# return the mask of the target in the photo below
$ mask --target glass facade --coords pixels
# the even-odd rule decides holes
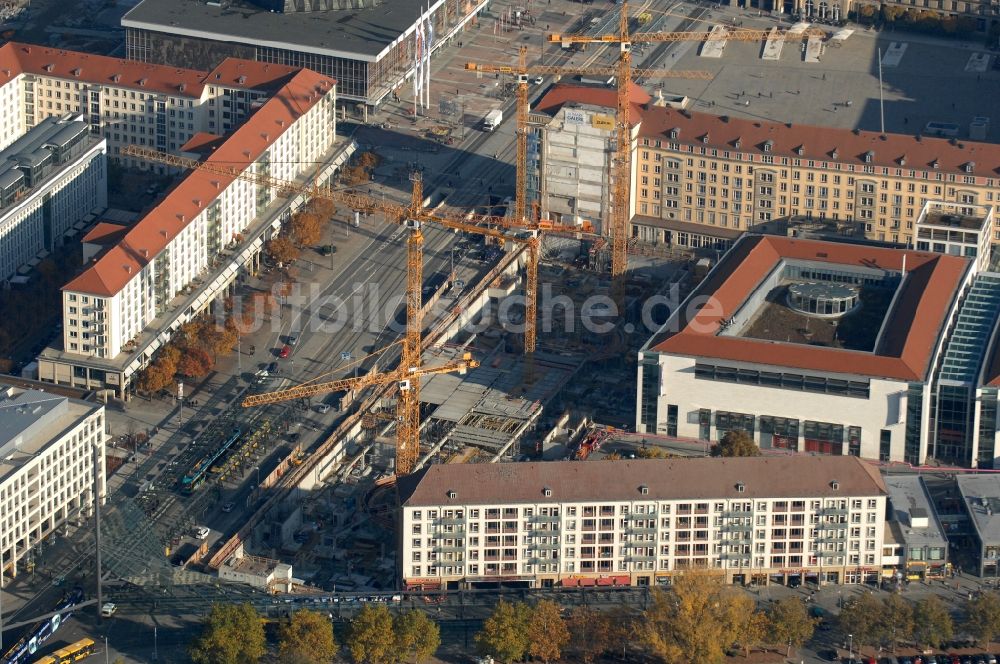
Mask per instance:
[[[752,437],[754,437],[754,432],[755,416],[748,414],[734,413],[723,411],[717,411],[715,415],[715,425],[717,430],[716,435],[719,440],[729,431],[744,431]]]
[[[910,383],[907,392],[907,400],[904,455],[904,461],[913,464],[920,464],[921,423],[923,412],[923,393],[924,385],[920,383]]]
[[[771,416],[761,416],[760,421],[760,446],[798,451],[799,428],[800,424],[798,420]]]
[[[814,452],[831,455],[843,455],[844,426],[832,423],[808,421],[804,422],[804,451],[809,452]]]
[[[642,432],[657,433],[657,403],[660,389],[660,367],[655,358],[644,359],[642,366],[642,377],[640,403],[640,424]]]
[[[979,399],[980,416],[978,436],[978,447],[977,464],[979,468],[993,469],[995,461],[994,451],[997,427],[998,393],[997,388],[984,388]]]

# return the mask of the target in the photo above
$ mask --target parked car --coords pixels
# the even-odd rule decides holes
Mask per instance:
[[[270,362],[266,370],[271,374],[278,374],[280,370],[278,362]]]
[[[321,403],[316,405],[316,411],[322,414],[326,414],[331,408],[330,404]]]
[[[287,337],[287,344],[292,347],[296,346],[298,342],[299,338],[297,334],[292,334]]]
[[[210,532],[209,528],[202,526],[197,526],[194,530],[194,537],[197,539],[202,540],[207,539]]]
[[[291,353],[291,347],[288,345],[284,345],[281,349],[279,353],[279,358],[284,359],[288,358]]]
[[[116,612],[117,608],[116,603],[108,602],[103,604],[101,608],[101,617],[111,617]]]

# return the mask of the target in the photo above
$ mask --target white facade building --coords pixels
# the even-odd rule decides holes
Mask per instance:
[[[594,99],[593,103],[583,104],[572,100],[573,88],[555,87],[529,115],[531,130],[529,135],[528,204],[537,204],[541,218],[568,225],[590,224],[599,233],[609,231],[603,227],[610,216],[613,181],[612,173],[615,139],[615,119],[612,110],[616,103],[616,91],[609,87],[588,89]],[[634,117],[639,118],[639,105],[647,103],[652,98],[639,87],[634,85],[630,92],[635,110]],[[637,135],[638,121],[633,127],[633,140]],[[632,177],[635,178],[635,160],[632,160]]]
[[[939,201],[928,201],[923,207],[916,222],[915,237],[915,247],[921,251],[931,251],[951,255],[968,257],[976,263],[978,271],[988,270],[991,256],[991,231],[994,225],[994,214],[992,206],[980,206]]]
[[[222,135],[240,124],[275,90],[285,84],[299,68],[227,58],[211,72],[150,64],[9,41],[0,48],[0,148],[7,146],[47,117],[62,117],[67,114],[82,115],[93,133],[107,138],[109,156],[117,159],[122,146],[135,145],[166,151],[178,150],[200,131]],[[167,172],[167,167],[127,157],[125,165]]]
[[[0,529],[0,553],[3,571],[15,576],[24,555],[64,522],[91,514],[94,496],[95,472],[98,478],[101,501],[105,500],[104,467],[105,434],[104,407],[39,391],[5,387],[0,392]]]
[[[240,179],[198,171],[192,172],[143,218],[126,232],[124,237],[63,288],[63,347],[44,350],[39,357],[40,380],[88,388],[110,389],[123,398],[134,374],[146,366],[157,349],[169,340],[170,333],[205,310],[231,287],[241,269],[255,270],[266,239],[280,227],[283,212],[298,201],[279,198],[277,190]],[[223,140],[213,134],[202,134],[183,146],[185,153],[201,142],[214,144],[206,163],[246,164],[245,169],[287,181],[328,177],[333,166],[315,167],[331,158],[336,134],[335,81],[308,70],[292,70],[262,63],[228,61],[207,77],[209,94],[219,93],[214,81],[224,82],[238,74],[235,81],[247,85],[276,77],[280,84],[263,103],[252,103],[248,98],[206,110],[208,122],[233,123],[245,112],[251,114]],[[221,257],[226,268],[208,281],[191,304],[174,313],[175,298],[185,294],[190,284],[218,264]],[[152,323],[159,320],[157,329],[148,335]]]
[[[929,456],[969,463],[971,429],[965,441],[938,435],[931,423],[945,421],[941,413],[932,418],[933,396],[941,387],[937,367],[952,365],[948,336],[976,273],[974,264],[962,257],[845,244],[764,236],[746,236],[730,251],[639,353],[637,431],[716,442],[729,430],[744,430],[763,448],[922,463]],[[818,299],[843,290],[860,299],[861,308],[840,317],[794,310],[782,292],[794,285],[809,285]]]
[[[78,119],[59,119],[50,116],[0,152],[0,279],[8,279],[30,260],[44,250],[52,251],[76,222],[89,213],[102,211],[107,205],[106,141],[89,133],[87,124]]]
[[[701,458],[621,461],[613,463],[567,462],[454,465],[431,465],[400,481],[400,539],[397,565],[407,588],[539,587],[593,585],[648,585],[668,583],[671,575],[694,569],[714,570],[733,583],[805,582],[858,583],[880,574],[887,491],[877,469],[856,458],[782,456],[770,458]]]

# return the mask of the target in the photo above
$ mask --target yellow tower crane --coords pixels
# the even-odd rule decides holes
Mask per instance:
[[[284,196],[300,193],[340,203],[359,211],[384,214],[386,218],[406,225],[410,232],[407,244],[407,284],[405,298],[408,323],[399,366],[410,374],[400,379],[397,425],[397,472],[403,475],[413,471],[419,452],[419,400],[422,315],[422,281],[423,223],[430,223],[447,228],[527,245],[529,254],[525,283],[525,352],[529,355],[535,351],[537,319],[537,279],[540,241],[537,230],[512,228],[508,231],[478,225],[472,222],[512,225],[508,219],[471,215],[468,221],[439,217],[422,209],[423,192],[421,175],[417,172],[410,177],[413,187],[410,206],[406,206],[358,194],[333,190],[328,186],[307,185],[236,167],[200,161],[134,145],[122,147],[121,154],[143,160],[159,162],[178,168],[208,172],[273,188]],[[577,228],[547,224],[546,229],[553,232],[580,232]],[[281,400],[298,398],[310,394],[282,391],[286,396]]]
[[[613,181],[610,227],[612,238],[612,263],[611,270],[617,302],[621,304],[627,267],[627,246],[631,177],[631,125],[629,95],[629,85],[632,79],[631,46],[633,42],[647,43],[725,40],[746,41],[807,39],[812,36],[826,36],[825,30],[812,28],[795,32],[773,28],[768,30],[750,29],[731,29],[715,32],[646,32],[634,37],[629,33],[628,1],[621,4],[618,34],[596,36],[549,34],[549,43],[560,43],[565,47],[575,44],[600,43],[618,43],[619,57],[616,68],[617,97],[615,130],[616,142],[612,166]]]
[[[582,74],[613,76],[617,75],[617,67],[599,66],[527,65],[527,47],[521,46],[519,53],[519,63],[515,66],[468,62],[465,66],[466,70],[482,73],[497,73],[517,76],[516,123],[516,150],[515,222],[521,224],[527,222],[527,202],[526,187],[528,116],[529,112],[528,91],[529,76],[558,76]],[[703,80],[711,80],[714,76],[708,71],[687,71],[663,69],[645,69],[635,75],[669,78]]]

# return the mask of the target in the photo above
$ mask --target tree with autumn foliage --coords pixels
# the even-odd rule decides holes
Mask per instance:
[[[612,633],[612,624],[611,617],[607,614],[587,606],[578,606],[570,613],[567,625],[570,635],[570,648],[577,659],[585,664],[591,664],[611,647]]]
[[[688,572],[676,577],[670,593],[654,589],[652,606],[646,611],[641,631],[642,639],[650,650],[666,662],[692,661],[708,664],[719,664],[723,661],[726,647],[741,636],[741,621],[748,619],[746,605],[740,606],[737,598],[741,592],[725,584],[720,576],[699,572]]]
[[[300,246],[312,246],[319,242],[322,236],[322,218],[316,214],[305,210],[301,210],[293,215],[289,224],[289,234],[293,242]]]
[[[213,369],[213,360],[203,348],[197,347],[187,348],[178,363],[177,372],[180,375],[191,378],[198,378],[206,375]]]
[[[546,664],[551,661],[560,659],[563,651],[570,639],[570,633],[560,614],[560,607],[554,602],[550,600],[542,600],[532,609],[528,625],[527,634],[529,642],[529,647],[528,651],[531,657],[542,660]]]
[[[321,197],[316,197],[309,200],[305,207],[307,211],[318,216],[321,222],[327,221],[335,215],[337,208],[330,199]]]
[[[720,442],[712,446],[711,455],[718,457],[745,457],[760,456],[761,452],[753,439],[747,432],[739,430],[730,430],[725,433]]]
[[[290,263],[299,257],[300,251],[293,241],[284,235],[278,235],[270,240],[266,246],[266,252],[274,261],[284,264]]]

